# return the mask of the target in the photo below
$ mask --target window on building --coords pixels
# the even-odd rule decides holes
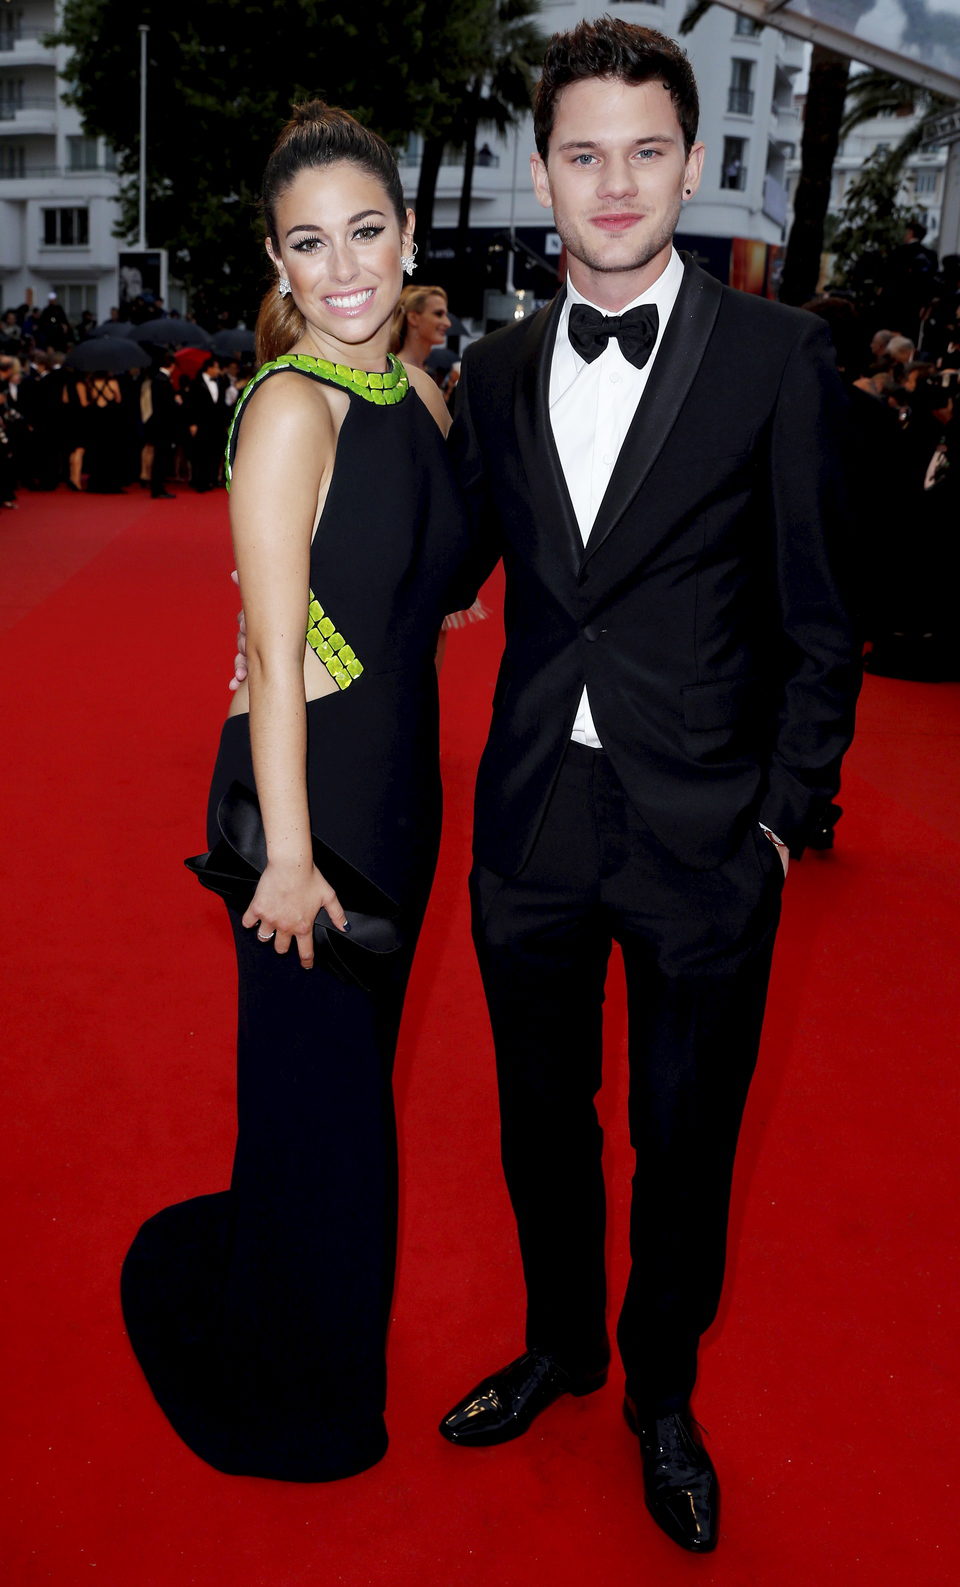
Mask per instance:
[[[24,83],[22,78],[5,77],[0,80],[0,119],[11,120],[19,109],[23,109],[23,93]]]
[[[731,63],[732,70],[731,81],[728,93],[728,112],[747,115],[752,115],[754,106],[753,78],[755,65],[754,61],[734,58]]]
[[[105,171],[112,172],[117,172],[117,151],[107,143],[104,148],[104,159],[103,163]]]
[[[96,315],[98,309],[96,284],[60,282],[52,284],[51,290],[55,292],[68,320],[75,325],[86,309]]]
[[[87,207],[72,207],[48,208],[42,209],[43,223],[43,244],[49,247],[85,247],[89,245],[89,216]]]
[[[939,172],[933,168],[929,170],[917,170],[914,174],[913,183],[915,194],[933,195],[937,189]]]
[[[14,178],[23,177],[25,173],[25,148],[21,145],[9,144],[0,140],[0,178]]]
[[[737,14],[734,31],[736,36],[753,37],[759,35],[763,26],[752,18],[742,14]]]
[[[744,191],[746,183],[746,139],[726,137],[724,143],[720,187],[725,189]]]
[[[80,136],[68,136],[67,141],[68,167],[71,171],[91,170],[98,168],[98,138],[82,135]]]

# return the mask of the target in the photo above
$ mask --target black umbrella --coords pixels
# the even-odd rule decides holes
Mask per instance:
[[[97,325],[89,330],[86,334],[86,339],[97,338],[107,336],[117,338],[130,338],[136,328],[130,321],[108,320]]]
[[[238,356],[253,352],[255,347],[254,331],[244,327],[235,328],[225,328],[218,331],[212,336],[212,348],[223,357]]]
[[[212,339],[206,331],[191,322],[178,318],[167,317],[147,321],[133,328],[132,335],[136,341],[146,344],[153,343],[170,346],[202,347],[209,350],[212,345]]]
[[[89,338],[72,349],[65,359],[66,366],[82,371],[93,372],[116,373],[135,368],[144,368],[149,362],[149,356],[141,346],[130,338],[101,336]]]

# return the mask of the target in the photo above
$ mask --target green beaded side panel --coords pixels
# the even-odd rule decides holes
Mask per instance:
[[[307,644],[313,649],[341,690],[347,689],[362,673],[364,669],[362,664],[310,589],[309,619],[306,635]]]
[[[389,353],[389,370],[383,373],[358,370],[307,355],[291,353],[263,365],[245,387],[235,407],[227,438],[225,468],[227,490],[231,486],[237,424],[246,402],[261,381],[278,370],[296,370],[321,381],[336,385],[378,406],[392,406],[403,400],[409,389],[409,379],[399,360]],[[326,613],[311,588],[309,595],[308,620],[306,640],[342,691],[363,673],[363,665]]]

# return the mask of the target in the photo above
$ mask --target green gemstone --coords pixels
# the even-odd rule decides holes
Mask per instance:
[[[337,631],[329,636],[329,641],[333,649],[339,652],[345,643],[344,636]]]
[[[331,635],[335,632],[335,625],[328,617],[324,617],[317,625],[321,634],[325,639],[329,639]]]
[[[368,375],[368,386],[373,389],[378,390],[382,388],[384,383],[384,375],[379,372],[370,372]]]
[[[350,674],[352,678],[358,678],[364,670],[361,662],[355,658],[346,662],[346,669]]]
[[[324,610],[317,600],[313,597],[308,608],[308,615],[313,622],[317,622],[324,617]]]
[[[344,644],[338,647],[341,661],[345,666],[355,659],[355,653],[350,645]]]
[[[332,677],[336,677],[337,673],[341,670],[339,660],[335,656],[325,662],[328,671]]]
[[[347,672],[341,669],[332,674],[339,687],[342,689],[348,688],[352,680]]]

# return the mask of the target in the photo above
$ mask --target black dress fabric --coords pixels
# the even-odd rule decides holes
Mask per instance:
[[[177,1432],[198,1455],[223,1472],[301,1481],[326,1481],[362,1471],[385,1453],[385,1344],[395,1265],[397,1172],[391,1072],[403,996],[436,861],[441,810],[434,650],[465,551],[465,531],[438,428],[412,389],[394,406],[380,406],[354,391],[339,437],[334,474],[311,553],[311,587],[364,669],[346,689],[307,703],[309,799],[313,831],[399,903],[402,943],[374,995],[298,963],[295,945],[282,957],[230,912],[239,965],[238,1140],[230,1189],[166,1208],[140,1229],[125,1263],[121,1292],[130,1339],[156,1397]],[[213,845],[217,804],[234,779],[254,788],[247,715],[225,721],[210,791],[207,841]],[[312,360],[298,359],[299,373],[320,379]]]

